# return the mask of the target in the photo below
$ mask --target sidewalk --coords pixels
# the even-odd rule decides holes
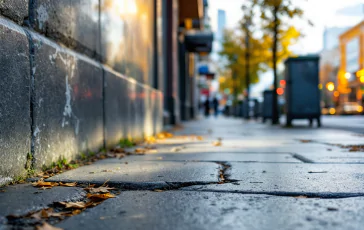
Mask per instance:
[[[363,229],[364,219],[364,151],[361,146],[364,137],[349,132],[323,128],[319,129],[302,126],[292,128],[274,127],[253,121],[247,122],[238,119],[212,118],[184,124],[184,128],[175,132],[175,137],[159,141],[155,144],[156,150],[144,155],[134,155],[121,158],[107,159],[51,177],[47,181],[62,182],[73,182],[102,185],[106,181],[109,186],[118,188],[112,192],[118,196],[106,200],[94,207],[60,221],[50,218],[49,223],[63,229],[247,229],[280,230],[303,229]],[[36,225],[33,220],[13,220],[6,215],[22,215],[48,207],[53,207],[54,202],[83,200],[87,193],[80,187],[56,187],[43,191],[26,184],[0,188],[0,229],[8,229]]]

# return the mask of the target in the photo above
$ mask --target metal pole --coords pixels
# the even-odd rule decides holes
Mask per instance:
[[[246,67],[246,91],[247,93],[246,98],[246,102],[245,109],[247,109],[247,111],[245,114],[245,119],[250,119],[249,108],[250,108],[249,104],[250,96],[250,37],[248,25],[247,23],[245,26],[246,33],[246,37],[245,41],[246,49],[245,61]]]

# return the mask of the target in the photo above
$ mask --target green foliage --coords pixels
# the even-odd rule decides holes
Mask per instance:
[[[66,166],[68,161],[67,160],[66,158],[62,157],[61,159],[56,162],[56,166],[59,166],[57,167],[61,169]]]
[[[277,74],[276,65],[284,60],[288,57],[294,55],[289,48],[296,43],[302,35],[295,27],[286,22],[291,18],[298,17],[302,17],[303,12],[300,8],[294,7],[291,0],[251,0],[245,2],[242,8],[243,14],[240,27],[236,31],[229,30],[225,32],[222,48],[220,53],[221,59],[225,64],[224,68],[220,71],[220,75],[224,76],[223,81],[220,81],[222,90],[229,88],[231,93],[235,87],[239,95],[246,87],[246,56],[249,55],[249,69],[250,83],[257,83],[261,74],[273,67],[276,76]],[[247,47],[247,41],[249,41],[249,47]]]
[[[120,140],[119,144],[121,148],[126,148],[135,146],[135,144],[132,140],[128,139],[123,139],[121,140]]]
[[[107,149],[106,148],[102,148],[101,147],[100,152],[105,153],[107,152]]]
[[[68,164],[67,166],[70,168],[75,169],[79,167],[79,164]]]
[[[87,157],[86,153],[82,152],[80,154],[81,160],[85,160],[88,159],[88,155]]]

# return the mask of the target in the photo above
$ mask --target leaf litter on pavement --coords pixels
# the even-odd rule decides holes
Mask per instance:
[[[77,215],[81,213],[85,210],[96,206],[100,204],[104,201],[111,198],[115,198],[117,196],[110,191],[116,190],[116,188],[110,187],[105,183],[109,182],[107,181],[97,188],[93,183],[84,188],[87,193],[83,200],[79,201],[69,201],[55,202],[53,206],[39,210],[30,212],[25,215],[21,216],[11,215],[7,216],[8,220],[18,220],[12,222],[16,223],[22,220],[31,219],[35,220],[34,224],[37,229],[61,229],[52,226],[46,222],[51,221],[52,224],[62,220],[67,217]],[[45,182],[42,179],[38,181],[33,183],[34,187],[46,188],[51,188],[56,186],[60,186],[71,187],[77,186],[77,183]]]

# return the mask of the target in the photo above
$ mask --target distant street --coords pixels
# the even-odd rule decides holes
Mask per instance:
[[[341,130],[349,131],[361,134],[364,134],[364,116],[323,116],[322,122],[323,121],[324,128],[329,128]]]
[[[353,116],[332,116],[324,115],[326,116],[322,116],[322,129],[333,129],[337,130],[348,131],[360,134],[364,134],[364,116],[355,115]],[[308,120],[294,120],[293,122],[293,126],[296,127],[308,127]],[[281,117],[281,124],[285,124],[285,117]]]

